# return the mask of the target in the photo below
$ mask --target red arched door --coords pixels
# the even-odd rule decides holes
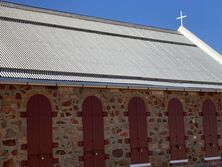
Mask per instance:
[[[130,136],[131,156],[131,162],[132,164],[145,163],[149,162],[148,147],[147,123],[146,106],[144,102],[141,98],[137,97],[135,97],[131,99],[128,106],[129,116],[129,122]]]
[[[214,157],[219,155],[218,140],[217,127],[216,110],[214,103],[210,100],[205,100],[202,107],[203,116],[204,138],[205,145],[206,157]]]
[[[52,130],[51,107],[50,102],[45,96],[41,95],[37,94],[39,95],[35,95],[30,98],[27,104],[27,141],[28,163],[28,167],[52,167],[52,160],[53,162],[52,153]]]
[[[102,105],[100,101],[97,97],[93,96],[90,96],[85,99],[83,103],[82,109],[83,119],[83,137],[84,157],[84,167],[104,167],[105,165],[104,143],[104,136],[103,115],[103,110]]]
[[[184,119],[183,106],[181,102],[178,99],[174,98],[169,101],[168,108],[168,116],[169,128],[170,142],[171,150],[170,148],[171,154],[171,160],[182,160],[187,158],[186,155],[185,140],[185,136]]]

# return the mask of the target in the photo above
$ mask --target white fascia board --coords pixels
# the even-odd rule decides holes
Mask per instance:
[[[188,163],[188,159],[184,159],[182,160],[171,160],[170,163],[171,164],[184,163]]]
[[[221,65],[222,63],[222,57],[219,53],[204,42],[191,32],[189,30],[182,26],[180,26],[178,30],[181,34],[182,34],[192,42],[205,52],[210,56],[220,63]]]
[[[205,157],[204,160],[207,161],[220,160],[222,158],[219,156],[215,157]]]
[[[131,164],[130,167],[151,167],[151,163],[143,163],[141,164]]]

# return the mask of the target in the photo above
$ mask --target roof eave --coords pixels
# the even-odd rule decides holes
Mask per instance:
[[[198,92],[222,92],[222,87],[221,89],[217,89],[200,87],[181,87],[169,86],[155,85],[151,85],[145,84],[147,85],[137,84],[115,83],[97,82],[75,81],[66,81],[46,80],[26,79],[5,78],[0,78],[0,84],[10,84],[23,85],[42,86],[47,86],[66,87],[77,87],[94,88],[98,88],[105,89],[103,88],[112,89],[134,89],[149,90],[153,90],[172,91],[179,91]]]

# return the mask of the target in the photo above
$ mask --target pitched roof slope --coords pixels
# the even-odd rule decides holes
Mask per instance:
[[[142,87],[146,88],[155,87],[159,88],[198,89],[222,89],[222,65],[204,52],[188,39],[177,31],[156,28],[113,21],[70,14],[47,10],[0,2],[0,53],[1,59],[0,66],[1,70],[0,74],[2,80],[9,79],[19,79],[28,81],[39,80],[40,82],[47,81],[57,83],[69,83],[86,84],[104,86],[110,86]]]

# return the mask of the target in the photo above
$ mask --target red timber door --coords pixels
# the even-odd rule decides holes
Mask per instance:
[[[218,142],[217,127],[216,110],[214,103],[210,100],[205,100],[202,107],[203,116],[204,138],[205,145],[206,157],[220,156],[219,155]]]
[[[141,98],[137,97],[135,97],[131,99],[128,106],[129,116],[130,139],[131,153],[131,162],[132,164],[145,163],[149,162],[148,147],[147,121],[146,108],[146,106],[144,102]]]
[[[85,99],[83,103],[82,109],[83,115],[83,137],[84,157],[84,167],[104,167],[105,165],[104,143],[104,136],[103,115],[103,110],[102,105],[100,101],[97,97],[93,96],[90,96]]]
[[[169,101],[168,108],[168,116],[169,128],[170,142],[171,150],[170,148],[171,156],[171,160],[180,160],[188,158],[186,156],[185,140],[185,136],[184,119],[183,106],[181,102],[178,99],[174,98]]]
[[[51,111],[51,107],[50,102],[45,96],[37,94],[37,95],[32,96],[29,100],[27,104],[27,140],[28,162],[28,167],[52,167],[52,126]]]

